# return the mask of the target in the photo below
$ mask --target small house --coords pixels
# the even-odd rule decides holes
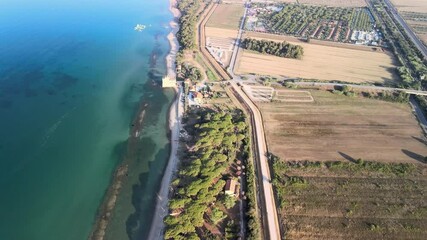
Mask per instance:
[[[228,180],[227,180],[224,191],[225,193],[226,194],[231,196],[235,196],[236,194],[236,189],[237,183],[234,179],[230,179]]]

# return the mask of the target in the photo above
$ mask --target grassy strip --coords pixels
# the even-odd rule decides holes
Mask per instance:
[[[195,59],[205,70],[207,77],[209,81],[217,81],[219,78],[217,74],[208,66],[207,66],[199,52],[198,51],[195,55]]]

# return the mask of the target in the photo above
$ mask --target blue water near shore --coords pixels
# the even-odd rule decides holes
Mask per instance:
[[[174,93],[160,89],[159,82],[165,71],[164,57],[170,48],[165,37],[169,31],[168,24],[172,17],[168,10],[169,0],[126,0],[120,1],[102,0],[6,0],[0,2],[0,209],[0,239],[15,240],[86,239],[90,234],[98,209],[116,167],[125,159],[130,169],[107,232],[110,239],[134,239],[145,236],[153,213],[155,195],[167,160],[169,148],[166,124],[167,109]],[[128,140],[132,124],[142,104],[145,114],[138,143],[129,147]],[[134,31],[133,27],[138,23],[148,26],[143,32]]]

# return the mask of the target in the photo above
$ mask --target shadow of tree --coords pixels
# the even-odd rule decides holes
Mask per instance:
[[[338,155],[339,154],[345,159],[353,163],[356,163],[356,159],[355,159],[352,157],[342,152],[338,151]]]
[[[419,154],[413,152],[405,149],[402,149],[402,152],[409,157],[422,163],[426,163],[425,158],[426,157]]]
[[[421,143],[425,144],[426,146],[427,144],[427,140],[425,139],[413,136],[412,137],[412,138],[420,142]]]

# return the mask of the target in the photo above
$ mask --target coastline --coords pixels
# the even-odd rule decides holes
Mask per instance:
[[[171,78],[176,78],[176,65],[175,61],[176,59],[176,55],[179,49],[179,43],[176,37],[177,31],[178,33],[179,27],[178,20],[181,15],[181,14],[177,7],[177,0],[170,0],[169,10],[173,15],[173,20],[169,22],[169,26],[170,26],[172,30],[171,31],[167,36],[167,38],[170,44],[171,48],[169,53],[166,57],[167,73]]]
[[[181,98],[182,91],[180,87],[175,87],[176,96],[170,107],[169,112],[168,120],[170,131],[171,131],[170,138],[171,147],[169,159],[162,179],[161,186],[157,195],[157,199],[156,206],[148,238],[150,240],[163,239],[164,225],[163,220],[168,212],[168,203],[169,187],[179,159],[178,158],[179,136],[181,125],[181,119],[183,112],[183,108],[180,100]],[[166,57],[167,75],[171,78],[176,78],[176,55],[179,49],[179,43],[176,37],[179,27],[178,20],[181,14],[177,7],[177,0],[170,0],[169,10],[173,15],[173,19],[169,24],[172,30],[167,36],[171,48],[169,53]]]

